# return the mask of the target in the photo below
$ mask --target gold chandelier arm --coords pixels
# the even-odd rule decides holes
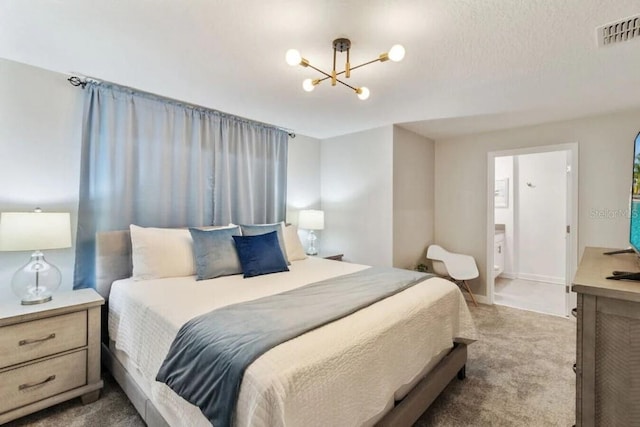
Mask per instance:
[[[308,66],[321,73],[327,77],[325,77],[321,79],[317,79],[319,83],[332,77],[331,75],[325,72],[320,70],[309,64]],[[350,68],[349,70],[351,71],[358,68],[380,61],[380,58],[377,58],[377,59],[369,61],[359,65]],[[336,77],[346,73],[346,70],[341,71],[336,73]]]
[[[356,66],[350,68],[349,70],[352,71],[358,68],[377,62],[382,61],[378,58],[373,60],[372,60]],[[332,77],[331,75],[316,68],[310,65],[308,66],[310,67],[326,76],[326,77],[322,78],[317,81],[321,82],[328,79]],[[346,70],[341,71],[336,73],[336,77],[346,73]]]
[[[350,78],[351,67],[350,66],[350,49],[347,49],[346,54],[347,57],[345,67],[345,76],[346,78]]]
[[[332,77],[331,74],[328,73],[322,70],[321,70],[314,66],[309,63],[308,62],[307,66],[322,74],[326,76],[326,77],[318,81],[322,81]]]
[[[377,59],[372,60],[356,66],[350,68],[351,71],[356,70],[354,69],[360,68],[367,65],[377,62],[381,61],[381,58],[377,58]]]
[[[337,78],[336,77],[336,82],[339,83],[340,83],[354,90],[358,89],[348,84]],[[332,78],[332,76],[328,75],[328,76],[321,79],[317,79],[314,81],[318,82],[314,84],[316,85],[328,79]],[[344,71],[342,72],[336,74],[336,75],[340,75],[345,73]],[[323,72],[321,72],[326,75],[328,74]]]
[[[341,80],[336,78],[336,82],[340,83],[345,86],[355,91],[358,89],[346,83]]]
[[[327,77],[325,77],[321,79],[317,79],[318,83],[328,79],[333,78],[333,76],[332,75],[321,70],[310,64],[307,66],[313,69],[326,76]],[[352,89],[352,90],[356,90],[356,88],[336,78],[335,81],[344,85]],[[336,73],[336,76],[339,75],[346,73],[343,71],[339,73]]]
[[[331,74],[331,85],[334,86],[336,85],[336,80],[337,82],[336,75],[337,75],[336,70],[336,57],[337,51],[335,46],[334,45],[333,54],[333,66]]]

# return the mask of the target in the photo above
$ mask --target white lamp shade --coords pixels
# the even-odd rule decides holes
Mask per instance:
[[[0,251],[28,251],[67,248],[71,247],[70,213],[30,212],[2,212],[0,216]]]
[[[313,230],[320,230],[324,229],[324,211],[318,210],[301,210],[299,213],[298,223],[298,227],[302,229]]]

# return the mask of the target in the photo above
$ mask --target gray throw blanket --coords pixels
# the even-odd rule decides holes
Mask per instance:
[[[180,396],[198,407],[215,427],[232,426],[235,415],[235,408],[245,370],[253,361],[273,347],[326,324],[339,319],[421,282],[432,275],[407,270],[373,267],[362,271],[310,284],[290,291],[220,308],[190,320],[180,329],[155,380],[165,383]]]

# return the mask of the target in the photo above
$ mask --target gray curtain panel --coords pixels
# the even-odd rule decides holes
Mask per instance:
[[[74,289],[95,286],[95,232],[129,228],[129,224],[160,227],[180,227],[237,223],[271,223],[285,220],[287,155],[288,135],[283,130],[211,110],[199,108],[114,85],[90,83],[85,87],[86,94],[83,124],[80,187]]]

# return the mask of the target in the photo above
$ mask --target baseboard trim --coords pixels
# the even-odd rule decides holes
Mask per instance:
[[[562,277],[558,277],[541,275],[525,273],[519,273],[516,277],[520,279],[548,283],[560,285],[565,285],[565,279]]]
[[[511,280],[520,279],[532,281],[543,282],[552,284],[565,285],[564,278],[560,277],[556,277],[524,273],[506,272],[503,272],[497,277]]]

